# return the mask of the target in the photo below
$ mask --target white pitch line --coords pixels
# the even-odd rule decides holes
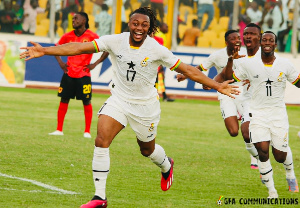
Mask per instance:
[[[52,191],[48,191],[34,190],[27,190],[21,189],[23,190],[18,189],[8,188],[1,188],[0,186],[0,190],[15,191],[29,192],[34,193],[44,193],[59,194],[63,194],[60,192]]]
[[[293,125],[289,125],[290,127],[300,129],[300,126]]]
[[[0,173],[0,177],[1,176],[13,179],[17,179],[23,181],[29,182],[38,186],[48,189],[59,192],[59,193],[64,194],[69,194],[74,195],[79,194],[81,193],[72,192],[74,191],[69,191],[58,188],[54,186],[48,185],[34,180],[23,178],[13,176],[4,174],[2,173]]]

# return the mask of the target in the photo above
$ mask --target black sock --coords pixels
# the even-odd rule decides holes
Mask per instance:
[[[94,200],[105,200],[100,197],[96,195],[91,199]]]

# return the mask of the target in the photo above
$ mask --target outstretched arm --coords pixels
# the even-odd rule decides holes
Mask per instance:
[[[45,55],[62,56],[70,56],[82,54],[86,54],[95,53],[96,51],[93,43],[91,42],[83,42],[85,43],[74,42],[56,46],[47,47],[43,47],[39,44],[34,42],[29,42],[34,46],[28,47],[21,47],[21,49],[25,49],[27,51],[20,53],[20,58],[25,58],[25,61],[35,58],[37,58]]]
[[[234,94],[238,95],[239,93],[239,91],[233,88],[237,88],[237,86],[232,86],[228,84],[234,80],[229,80],[222,83],[219,83],[211,79],[205,75],[200,71],[196,68],[192,66],[182,63],[174,70],[177,72],[182,74],[188,78],[194,81],[205,85],[211,88],[215,89],[221,93],[229,96],[230,97],[235,98],[230,94]]]

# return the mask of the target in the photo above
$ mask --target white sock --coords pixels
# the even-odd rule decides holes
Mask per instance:
[[[169,161],[167,156],[166,155],[164,150],[160,145],[156,144],[155,143],[155,148],[153,152],[149,157],[153,163],[157,165],[157,166],[161,168],[161,172],[165,173],[168,172],[171,167],[171,165]]]
[[[265,184],[269,191],[269,192],[274,191],[276,191],[274,184],[273,176],[273,172],[271,164],[269,159],[265,162],[260,162],[262,161],[258,160],[258,165],[260,173]]]
[[[290,147],[288,147],[288,149],[286,159],[283,163],[283,165],[286,171],[286,178],[289,179],[295,179],[295,176],[293,164],[293,160],[292,153]]]
[[[245,141],[246,149],[253,157],[254,157],[258,159],[258,154],[257,150],[254,145],[253,143],[246,143]]]
[[[93,163],[92,161],[93,176],[95,188],[95,194],[103,199],[107,198],[106,197],[106,192],[105,194],[106,186],[106,182],[109,171],[110,165],[109,148],[107,148],[95,147],[94,152]]]

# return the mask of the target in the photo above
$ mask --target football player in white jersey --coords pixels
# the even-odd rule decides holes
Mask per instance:
[[[109,52],[112,61],[113,73],[111,88],[111,95],[98,112],[97,136],[95,140],[95,145],[93,161],[92,165],[95,188],[95,195],[91,201],[81,206],[82,208],[107,207],[106,192],[105,194],[107,176],[110,168],[109,147],[116,135],[129,123],[136,135],[137,141],[142,155],[148,157],[155,164],[161,168],[162,175],[161,180],[161,190],[166,191],[171,187],[173,179],[173,159],[166,156],[164,149],[155,142],[160,115],[160,106],[158,94],[154,85],[157,73],[157,69],[159,65],[163,65],[182,74],[195,81],[206,85],[214,89],[231,97],[235,94],[238,94],[237,86],[228,85],[234,80],[223,82],[221,84],[209,78],[193,66],[182,63],[173,53],[153,39],[149,35],[156,31],[156,18],[153,12],[150,8],[144,7],[136,10],[132,13],[128,24],[129,28],[129,32],[119,34],[103,36],[91,42],[79,43],[75,42],[57,46],[49,47],[41,47],[39,44],[32,42],[33,47],[22,47],[27,51],[20,53],[20,58],[24,58],[28,60],[46,55],[67,56],[104,51]]]
[[[269,157],[269,146],[272,145],[272,152],[276,161],[283,164],[286,171],[286,177],[289,187],[289,191],[294,192],[299,192],[298,183],[294,171],[292,153],[288,143],[289,138],[288,136],[289,126],[284,97],[286,82],[290,82],[299,88],[300,86],[300,73],[294,67],[290,61],[284,58],[279,57],[274,51],[277,45],[277,37],[272,31],[267,31],[262,34],[261,41],[261,57],[256,57],[252,59],[242,59],[238,62],[238,66],[234,71],[229,69],[223,70],[225,79],[234,77],[235,81],[249,80],[252,88],[250,107],[249,111],[250,119],[249,133],[251,142],[254,143],[259,155],[258,165],[262,181],[268,189],[269,193],[269,198],[279,198],[274,185],[273,172]],[[239,58],[237,51],[232,58]]]
[[[246,85],[244,87],[242,82],[238,84],[242,93],[234,99],[224,95],[218,93],[218,99],[220,100],[220,104],[221,114],[224,120],[225,125],[230,135],[233,137],[237,136],[239,131],[239,125],[238,118],[242,117],[241,118],[241,130],[244,141],[247,149],[250,154],[251,159],[250,166],[253,169],[257,169],[257,159],[258,154],[253,144],[250,143],[249,134],[249,125],[248,100],[251,98]],[[226,47],[217,51],[213,53],[202,63],[197,67],[202,71],[206,71],[214,66],[217,70],[217,74],[219,74],[227,64],[228,60],[230,60],[235,50],[238,50],[240,54],[245,55],[251,57],[255,55],[258,50],[259,52],[261,29],[257,25],[253,24],[248,24],[244,31],[244,42],[246,43],[246,47],[247,51],[243,48],[241,48],[241,42],[239,32],[235,30],[230,30],[225,33],[225,39]],[[177,76],[178,81],[182,81],[186,78],[182,75]],[[233,67],[230,62],[230,67]],[[208,89],[205,86],[204,89]]]
[[[251,95],[251,86],[249,90],[246,84],[247,88],[243,87],[243,93],[241,105],[243,106],[242,122],[241,126],[241,130],[243,138],[245,143],[246,149],[251,155],[251,168],[256,168],[257,164],[258,157],[258,153],[254,145],[250,142],[249,131],[249,125],[250,121],[249,114],[249,102]],[[253,23],[249,23],[244,29],[243,34],[244,43],[246,47],[247,53],[246,57],[251,59],[257,56],[260,56],[260,46],[261,32],[261,28],[257,25]],[[231,69],[237,68],[233,62],[232,56],[230,56],[225,67]],[[224,78],[220,78],[224,75],[221,71],[214,79],[219,82],[223,82]],[[235,52],[238,52],[237,48],[234,48]],[[238,57],[245,57],[243,54]],[[236,63],[240,60],[235,60]]]

